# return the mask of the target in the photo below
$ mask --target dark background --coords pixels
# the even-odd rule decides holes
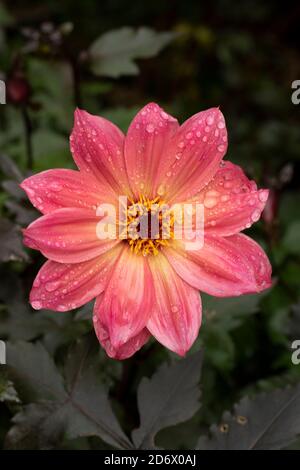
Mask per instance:
[[[241,165],[249,177],[255,179],[260,187],[271,188],[270,198],[262,219],[247,232],[265,248],[272,262],[274,286],[265,293],[233,299],[219,299],[203,296],[204,322],[193,352],[204,346],[205,354],[201,381],[202,405],[199,411],[184,424],[178,424],[160,433],[156,441],[160,446],[180,449],[193,448],[198,437],[212,423],[219,422],[222,412],[244,396],[296,383],[300,378],[300,367],[291,363],[291,342],[300,338],[300,195],[298,178],[300,150],[300,107],[291,102],[291,83],[300,78],[299,41],[300,6],[291,3],[221,0],[210,2],[188,1],[127,2],[118,0],[72,0],[39,2],[15,0],[1,3],[0,12],[0,73],[7,86],[7,105],[0,105],[0,126],[1,179],[0,202],[1,219],[0,238],[0,338],[16,344],[20,339],[34,346],[40,342],[61,371],[69,350],[79,338],[94,340],[91,324],[91,304],[75,313],[33,312],[28,305],[30,286],[43,260],[38,254],[23,250],[18,231],[38,216],[16,185],[25,175],[54,167],[72,167],[72,160],[68,147],[68,136],[71,129],[74,109],[77,104],[92,113],[106,116],[125,130],[138,109],[149,101],[155,101],[182,121],[194,113],[211,106],[220,106],[227,122],[229,141],[227,158]],[[174,356],[157,343],[151,342],[131,359],[121,363],[108,359],[103,351],[96,352],[100,367],[99,377],[108,389],[114,410],[124,430],[128,433],[139,424],[136,396],[137,387],[142,376],[151,376],[164,361],[174,360]],[[7,369],[0,365],[0,441],[8,447],[33,448],[100,448],[108,446],[98,437],[69,439],[63,431],[58,435],[47,428],[46,444],[39,441],[34,433],[38,428],[31,414],[23,422],[23,427],[6,438],[12,426],[11,418],[36,401],[34,394],[24,394]],[[159,32],[166,31],[176,34],[162,50],[147,58],[136,53],[138,72],[134,75],[123,72],[94,73],[98,65],[91,55],[90,45],[104,33],[124,26],[137,27],[147,26]]]

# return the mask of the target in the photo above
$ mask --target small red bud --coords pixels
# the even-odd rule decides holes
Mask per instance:
[[[18,76],[14,76],[9,78],[6,83],[6,90],[8,101],[14,104],[22,104],[26,103],[29,99],[31,92],[30,86],[26,79],[22,77]]]

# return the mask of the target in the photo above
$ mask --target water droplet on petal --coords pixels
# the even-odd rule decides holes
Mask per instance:
[[[251,220],[254,222],[258,221],[260,217],[260,211],[261,210],[257,209],[252,213],[251,218]]]
[[[146,126],[146,131],[149,133],[153,133],[155,129],[154,125],[150,123]]]
[[[204,206],[209,209],[215,207],[217,203],[217,199],[213,197],[205,197],[204,202]]]
[[[59,284],[57,281],[53,281],[55,282],[50,282],[46,283],[45,288],[48,292],[52,292],[56,290],[58,288]]]
[[[166,190],[165,186],[163,184],[159,185],[159,186],[157,190],[157,194],[161,196],[165,194]]]
[[[37,301],[32,301],[34,302],[31,302],[32,307],[36,310],[40,310],[42,307],[42,306],[41,302]]]
[[[266,202],[268,198],[268,191],[260,191],[259,194],[259,200],[262,202]]]
[[[209,126],[213,124],[214,120],[214,116],[213,115],[209,115],[206,120],[206,121]]]

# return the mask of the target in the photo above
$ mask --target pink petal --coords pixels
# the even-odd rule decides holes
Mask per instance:
[[[212,180],[193,200],[194,203],[200,203],[204,205],[204,220],[206,233],[212,233],[224,236],[232,235],[250,227],[254,222],[258,221],[265,206],[268,196],[268,190],[257,190],[255,182],[248,179],[240,167],[229,162],[224,161]]]
[[[64,264],[51,261],[47,261],[40,270],[34,282],[30,295],[30,302],[33,308],[38,309],[44,308],[59,311],[71,310],[77,308],[98,296],[104,289],[111,270],[121,251],[121,246],[120,244],[108,252],[98,257],[91,260],[76,264]]]
[[[125,152],[126,166],[131,186],[136,198],[141,194],[147,194],[148,197],[154,197],[153,188],[159,175],[161,166],[164,164],[163,160],[169,144],[172,137],[179,126],[177,120],[172,117],[165,112],[156,103],[150,103],[143,108],[136,116],[129,127],[125,142]]]
[[[80,263],[95,258],[113,247],[119,241],[114,239],[99,239],[97,235],[97,225],[101,219],[90,211],[84,209],[74,208],[64,208],[45,215],[39,218],[28,226],[23,232],[24,236],[24,244],[31,248],[39,250],[48,258],[59,263]]]
[[[80,170],[88,175],[93,175],[103,186],[109,187],[115,191],[118,195],[129,195],[129,188],[125,165],[123,150],[124,142],[124,135],[114,124],[103,118],[92,115],[85,111],[77,109],[75,113],[75,118],[74,127],[70,139],[70,145],[74,160]]]
[[[189,199],[199,192],[212,178],[219,167],[219,163],[225,154],[227,149],[227,132],[223,115],[218,108],[212,108],[192,116],[178,130],[176,134],[163,157],[168,168],[167,172],[161,171],[160,178],[160,186],[170,202],[183,201]]]
[[[151,258],[149,262],[154,280],[154,285],[156,297],[156,301],[152,309],[151,316],[147,323],[147,327],[154,337],[162,344],[171,350],[182,356],[188,351],[197,337],[201,322],[201,299],[198,291],[187,284],[176,274],[165,257],[161,254]]]
[[[73,207],[90,209],[95,211],[97,206],[103,202],[115,201],[115,193],[105,185],[104,187],[93,178],[86,176],[78,171],[63,169],[55,169],[39,173],[24,180],[21,184],[21,186],[34,206],[43,213],[48,213],[60,208],[69,207]]]
[[[271,267],[268,258],[258,244],[242,234],[224,238],[206,235],[203,248],[197,251],[185,251],[183,247],[179,248],[179,243],[174,247],[169,247],[164,250],[165,255],[174,269],[180,277],[193,287],[207,293],[218,297],[237,296],[242,294],[259,292],[265,289],[271,285]]]
[[[253,274],[256,280],[257,290],[254,292],[259,292],[271,287],[272,283],[271,277],[272,273],[272,267],[268,258],[266,254],[259,244],[249,237],[244,234],[239,234],[226,238],[229,240],[235,245],[237,250],[243,253],[244,257],[248,262]]]
[[[102,327],[101,323],[98,321],[98,317],[94,315],[94,326],[97,337],[100,343],[105,350],[108,356],[114,359],[123,360],[128,358],[132,356],[136,352],[147,342],[150,337],[149,331],[145,328],[139,333],[135,336],[130,338],[128,341],[116,348],[112,346],[109,336],[106,329]]]
[[[131,253],[128,246],[125,245],[123,252],[115,266],[103,296],[97,298],[94,311],[94,320],[96,332],[100,342],[110,356],[118,357],[123,348],[138,349],[141,343],[145,338],[145,334],[136,338],[144,329],[149,316],[151,307],[153,303],[153,292],[151,275],[147,260],[142,256],[138,256]],[[131,339],[132,341],[129,346],[125,346]]]

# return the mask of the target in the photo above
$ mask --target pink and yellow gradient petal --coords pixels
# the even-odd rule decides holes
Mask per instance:
[[[79,208],[92,210],[94,214],[98,205],[104,202],[109,202],[114,203],[117,197],[116,193],[109,187],[82,173],[83,172],[65,169],[54,169],[39,173],[28,178],[23,181],[20,186],[26,193],[32,204],[42,213],[46,214],[62,208]]]
[[[97,299],[94,310],[94,322],[97,326],[97,335],[102,345],[110,356],[117,357],[121,349],[130,341],[134,338],[136,339],[131,343],[132,348],[137,337],[145,327],[149,317],[154,300],[154,288],[148,262],[143,256],[137,256],[130,251],[129,247],[126,244],[121,255],[115,264],[103,295]],[[143,335],[137,338],[144,338],[145,335]]]
[[[33,308],[38,310],[43,308],[58,311],[68,311],[80,307],[92,300],[103,292],[106,286],[112,270],[122,250],[121,243],[117,246],[96,258],[77,264],[68,264],[58,263],[54,261],[47,261],[42,267],[35,278],[32,289],[30,293],[30,302]]]
[[[142,108],[133,120],[129,128],[125,141],[124,151],[127,171],[131,188],[137,200],[141,194],[147,194],[150,199],[155,197],[155,184],[159,179],[163,170],[164,163],[167,152],[175,133],[179,127],[177,120],[168,114],[155,103],[151,103]]]
[[[97,235],[96,225],[101,219],[94,213],[85,209],[73,208],[63,208],[42,216],[32,223],[23,231],[24,237],[24,244],[31,248],[41,251],[48,259],[61,263],[78,263],[87,261],[98,256],[114,247],[120,241],[117,239],[106,239],[100,240]]]
[[[151,310],[151,315],[147,323],[147,327],[154,337],[162,344],[183,357],[197,338],[201,323],[202,312],[201,299],[198,291],[190,286],[178,276],[164,256],[160,253],[157,257],[148,258],[153,278],[153,282],[155,293],[155,302]]]
[[[219,297],[238,296],[243,294],[259,292],[271,286],[271,266],[269,260],[260,246],[244,234],[238,234],[225,238],[216,236],[206,235],[204,239],[204,245],[201,250],[193,251],[185,251],[181,243],[177,241],[177,246],[164,249],[165,255],[172,266],[179,276],[190,285],[199,290],[214,296]]]

